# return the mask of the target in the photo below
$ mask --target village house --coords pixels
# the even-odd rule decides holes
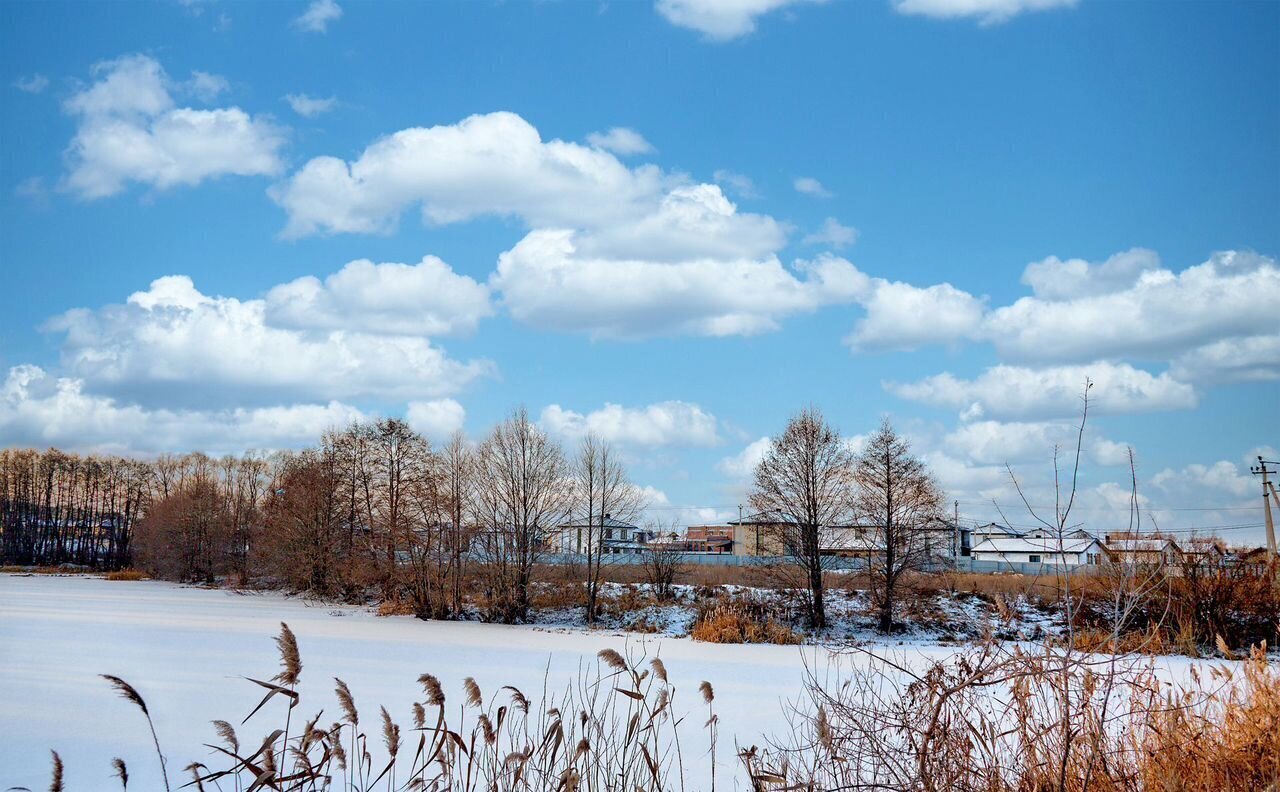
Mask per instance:
[[[655,532],[615,518],[607,513],[601,521],[580,520],[559,525],[548,543],[555,552],[581,554],[587,552],[587,543],[593,532],[598,538],[598,549],[604,555],[638,554],[644,551],[648,542],[656,536]]]
[[[1107,558],[1107,548],[1093,536],[1087,534],[1083,536],[1056,538],[1041,536],[1000,536],[992,535],[972,547],[972,558],[976,561],[991,561],[1003,563],[1036,564],[1053,567],[1063,567],[1094,566],[1102,564]]]
[[[1173,539],[1159,534],[1142,534],[1131,532],[1120,532],[1105,535],[1105,543],[1112,559],[1118,563],[1143,566],[1176,566],[1182,561],[1183,551]]]

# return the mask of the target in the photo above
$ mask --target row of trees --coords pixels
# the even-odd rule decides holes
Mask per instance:
[[[751,506],[767,518],[781,543],[803,572],[808,593],[807,607],[810,626],[819,630],[826,628],[824,571],[829,560],[830,529],[856,525],[858,541],[876,551],[867,554],[871,592],[878,609],[879,630],[886,632],[892,630],[895,602],[904,574],[921,566],[932,547],[930,527],[935,527],[942,516],[943,493],[932,476],[886,419],[858,454],[815,407],[800,411],[774,440],[755,470]]]
[[[0,560],[7,565],[55,565],[69,563],[104,568],[119,568],[130,561],[132,527],[146,507],[154,481],[151,467],[144,462],[116,457],[80,456],[53,450],[44,452],[22,449],[0,450]]]
[[[326,432],[315,447],[294,452],[215,459],[202,454],[166,455],[151,461],[24,451],[0,452],[4,560],[9,564],[76,563],[111,569],[134,561],[155,576],[205,582],[230,574],[330,596],[355,598],[374,588],[385,598],[407,599],[418,614],[430,618],[456,618],[473,597],[494,620],[518,621],[528,614],[533,571],[564,524],[571,524],[586,617],[594,623],[609,559],[605,540],[612,521],[637,521],[646,504],[615,447],[590,435],[569,455],[522,411],[518,409],[475,446],[457,435],[437,449],[400,419],[386,419]],[[871,530],[865,540],[885,549],[872,568],[883,628],[891,626],[898,579],[921,560],[919,529],[940,512],[941,493],[887,421],[858,455],[815,408],[798,413],[775,440],[756,470],[751,503],[757,511],[775,516],[780,544],[803,573],[810,624],[818,630],[826,626],[823,577],[829,528],[856,524]]]
[[[407,599],[418,614],[432,619],[458,617],[470,594],[481,603],[487,617],[505,622],[523,620],[529,609],[532,574],[562,525],[571,521],[582,530],[584,601],[589,621],[595,619],[603,573],[603,527],[608,519],[636,519],[644,504],[613,447],[594,436],[585,438],[572,459],[519,409],[474,447],[458,435],[437,449],[400,419],[386,419],[326,433],[316,447],[269,457],[228,458],[217,463],[198,455],[169,460],[155,470],[155,502],[137,529],[138,562],[149,571],[169,578],[197,580],[232,574],[272,579],[281,585],[331,596],[357,597],[374,587],[387,599]]]

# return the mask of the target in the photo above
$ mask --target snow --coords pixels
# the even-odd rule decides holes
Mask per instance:
[[[238,724],[257,702],[262,692],[242,677],[270,678],[279,668],[273,637],[285,620],[297,635],[303,660],[301,712],[309,716],[322,707],[333,714],[332,677],[347,681],[363,714],[371,718],[383,703],[401,723],[408,723],[410,702],[421,698],[417,675],[432,672],[457,701],[464,677],[473,675],[486,695],[512,684],[536,699],[546,681],[560,689],[604,648],[662,658],[687,707],[703,710],[694,690],[704,678],[714,684],[720,724],[719,773],[736,776],[735,741],[748,746],[786,728],[784,705],[801,694],[805,664],[826,668],[830,652],[820,647],[706,644],[675,636],[675,629],[650,635],[603,630],[492,625],[475,622],[429,622],[407,617],[379,617],[362,608],[332,605],[273,593],[240,593],[155,582],[111,582],[94,576],[0,575],[0,739],[0,787],[48,788],[51,748],[64,757],[68,790],[112,789],[110,758],[120,756],[129,764],[132,789],[160,789],[157,764],[141,712],[115,695],[98,673],[116,674],[134,685],[148,702],[174,780],[189,761],[208,761],[214,736],[209,721],[218,717]],[[709,764],[701,718],[690,717],[681,728],[691,778],[704,778]],[[916,635],[891,647],[916,665],[944,658],[958,650]],[[242,743],[254,742],[276,724],[258,715],[241,733]],[[1193,661],[1161,661],[1174,676],[1183,676]],[[680,621],[670,613],[663,623]]]

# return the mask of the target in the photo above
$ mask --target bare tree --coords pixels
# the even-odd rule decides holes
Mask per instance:
[[[525,619],[529,606],[529,585],[534,566],[544,551],[546,538],[564,520],[570,501],[569,470],[561,449],[529,419],[527,410],[520,408],[492,431],[476,453],[476,518],[481,532],[479,538],[487,566],[491,616],[508,623]]]
[[[827,423],[819,410],[810,407],[795,415],[782,433],[773,439],[765,456],[755,470],[754,486],[750,498],[752,508],[775,521],[784,549],[804,570],[808,587],[808,620],[814,630],[826,628],[822,548],[824,532],[833,526],[844,524],[849,514],[854,457],[837,431]]]
[[[593,626],[597,615],[599,590],[603,581],[603,570],[608,561],[606,539],[612,538],[612,522],[629,522],[637,517],[643,505],[642,493],[630,480],[616,452],[610,444],[590,432],[583,438],[573,469],[573,499],[571,524],[565,529],[572,532],[576,551],[582,555],[586,621]]]
[[[463,586],[466,575],[466,553],[470,545],[473,532],[469,524],[475,484],[475,455],[460,431],[455,433],[441,451],[439,463],[442,493],[447,511],[447,542],[450,559],[449,580],[450,609],[455,617],[461,614],[463,607]]]
[[[655,540],[649,543],[641,565],[646,583],[650,586],[656,598],[660,601],[667,601],[673,598],[675,579],[685,571],[684,554],[677,546],[676,522],[673,520],[666,526],[659,522],[654,527]]]
[[[343,505],[339,498],[343,473],[335,446],[325,444],[318,449],[277,457],[278,468],[263,508],[264,530],[254,545],[254,558],[269,575],[282,577],[292,588],[311,591],[321,595],[337,593],[342,586],[341,565],[345,536]]]
[[[861,526],[865,526],[870,542],[879,552],[871,556],[870,573],[872,595],[879,612],[878,628],[882,632],[892,631],[896,595],[901,579],[907,571],[919,568],[928,556],[929,546],[927,525],[942,515],[943,494],[921,461],[910,453],[909,443],[896,434],[887,418],[868,442],[857,460],[854,476],[856,486],[853,501],[854,514]]]

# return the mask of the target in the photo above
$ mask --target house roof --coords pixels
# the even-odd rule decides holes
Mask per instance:
[[[558,527],[565,528],[592,527],[595,528],[602,527],[607,529],[611,528],[615,529],[619,528],[632,530],[639,529],[636,525],[615,519],[610,516],[606,516],[602,524],[598,521],[581,520],[572,522],[563,523]]]
[[[1004,554],[1011,553],[1082,553],[1095,545],[1102,546],[1093,538],[1063,538],[1060,543],[1057,539],[1016,537],[986,539],[972,548],[971,553],[987,552]]]
[[[1171,539],[1160,537],[1151,538],[1126,538],[1108,539],[1106,545],[1109,550],[1120,552],[1163,552],[1167,547],[1172,547],[1176,550],[1180,549]]]
[[[997,536],[1020,537],[1024,536],[1024,532],[1018,531],[1006,526],[992,522],[985,525],[978,526],[972,529],[972,534],[980,536]]]

